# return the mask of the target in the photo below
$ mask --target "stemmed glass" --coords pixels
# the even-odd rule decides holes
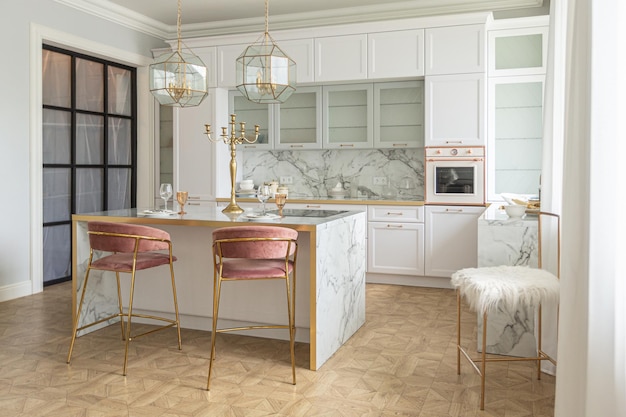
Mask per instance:
[[[164,201],[164,211],[167,211],[167,202],[172,195],[173,195],[172,186],[172,185],[168,183],[164,183],[160,185],[160,191],[159,189],[160,196]]]
[[[265,205],[266,201],[270,198],[271,194],[270,187],[268,184],[263,184],[258,187],[257,193],[257,197],[260,202],[261,202],[262,206],[262,214],[264,217],[266,213],[265,209]]]
[[[278,208],[278,212],[280,217],[283,217],[283,209],[286,203],[286,201],[287,195],[285,194],[279,193],[274,195],[276,205]]]
[[[184,211],[184,205],[186,204],[188,196],[188,192],[186,191],[178,191],[176,194],[177,200],[180,206],[180,212],[179,210],[178,214],[182,215],[187,213]]]

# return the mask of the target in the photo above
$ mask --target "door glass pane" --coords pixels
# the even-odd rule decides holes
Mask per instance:
[[[76,170],[76,213],[85,213],[98,212],[103,210],[103,176],[102,169],[98,168],[80,168]]]
[[[391,88],[388,87],[380,90],[380,142],[412,142],[419,141],[423,142],[424,132],[423,122],[424,112],[423,99],[424,95],[423,88],[423,82],[420,82],[419,86],[415,87]]]
[[[43,281],[45,282],[60,278],[69,277],[71,274],[71,224],[65,224],[67,225],[50,226],[43,228]]]
[[[498,37],[495,42],[496,54],[496,59],[495,68],[499,70],[506,69],[529,68],[537,68],[542,67],[543,54],[542,47],[542,34],[531,34],[533,35],[510,36]]]
[[[78,58],[76,58],[76,109],[101,112],[104,111],[104,89],[103,74],[104,68],[103,64]]]
[[[71,155],[70,151],[71,135],[71,113],[57,110],[43,109],[42,149],[43,164],[69,164]]]
[[[174,183],[173,178],[173,108],[170,106],[159,106],[160,121],[159,140],[160,140],[159,149],[160,179],[159,183]]]
[[[131,165],[131,121],[128,119],[124,119],[113,117],[108,118],[108,163],[115,165]]]
[[[507,192],[523,194],[537,194],[542,161],[543,102],[541,82],[529,82],[525,83],[496,84],[495,143],[495,190],[497,194]]]
[[[44,105],[67,107],[71,107],[71,56],[47,50],[42,50],[42,100]]]
[[[108,170],[108,205],[107,210],[114,210],[127,208],[131,208],[131,197],[130,193],[131,187],[131,169],[124,169],[112,168]]]
[[[368,117],[367,94],[367,90],[351,90],[347,91],[328,91],[328,141],[331,143],[352,143],[367,142],[368,138],[367,129]]]
[[[125,69],[109,66],[108,69],[108,110],[110,113],[129,116],[131,115],[131,75],[130,71]]]
[[[62,221],[69,221],[71,218],[71,169],[67,168],[43,168],[43,219],[44,223]]]
[[[103,131],[103,117],[94,115],[82,114],[76,114],[76,164],[102,164],[103,162],[104,136]]]
[[[296,92],[285,102],[280,105],[280,142],[284,144],[297,143],[316,143],[317,139],[317,94],[314,92],[300,93]]]
[[[250,140],[254,139],[254,126],[259,124],[259,135],[256,143],[260,144],[264,143],[268,143],[268,137],[269,105],[256,103],[250,101],[246,98],[242,96],[234,96],[234,109],[233,113],[236,114],[237,131],[239,127],[238,123],[242,122],[246,122],[246,135]]]

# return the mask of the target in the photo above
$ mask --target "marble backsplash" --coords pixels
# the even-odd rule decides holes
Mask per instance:
[[[292,184],[288,184],[290,196],[311,197],[327,197],[329,191],[339,182],[350,188],[350,197],[389,198],[399,197],[422,200],[424,192],[424,148],[411,149],[319,150],[293,151],[265,151],[243,152],[242,179],[252,179],[256,185],[273,180],[280,181],[281,177],[292,177]],[[408,176],[415,185],[415,189],[407,190],[400,187],[400,182]],[[385,177],[388,185],[374,185],[374,177]]]

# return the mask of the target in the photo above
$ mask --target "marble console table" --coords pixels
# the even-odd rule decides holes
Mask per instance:
[[[513,219],[508,217],[504,210],[500,210],[500,204],[492,204],[478,220],[478,267],[504,265],[524,265],[537,268],[538,256],[538,217],[534,215],[526,215],[520,219]],[[527,357],[536,356],[536,345],[534,309],[526,308],[520,308],[515,311],[500,309],[497,314],[489,314],[487,334],[487,352],[498,354]],[[482,316],[478,316],[478,334],[482,335]],[[478,336],[478,350],[482,351],[482,339]]]
[[[310,344],[310,370],[317,370],[365,323],[366,223],[366,212],[349,211],[326,218],[300,217],[286,217],[266,224],[279,225],[292,228],[299,231],[296,297],[296,340]],[[73,262],[73,305],[74,319],[77,306],[77,295],[82,288],[89,252],[86,222],[94,220],[151,225],[170,232],[177,260],[175,266],[178,298],[182,327],[203,330],[211,330],[213,265],[211,258],[212,230],[219,227],[249,224],[243,217],[228,217],[217,208],[166,218],[143,217],[136,209],[129,209],[87,214],[80,214],[72,216]],[[220,315],[229,325],[249,320],[259,323],[286,323],[286,307],[282,301],[274,298],[284,293],[268,287],[268,283],[251,282],[250,287],[243,291],[238,285],[236,291],[229,292],[226,285],[223,290]],[[93,270],[80,321],[85,323],[116,313],[117,303],[114,273]],[[169,283],[169,270],[159,268],[139,273],[161,275],[163,279],[150,280],[149,286],[139,275],[133,309],[139,312],[154,312],[174,316]],[[287,339],[287,334],[267,331],[257,335]],[[123,297],[128,297],[128,280],[124,279]]]

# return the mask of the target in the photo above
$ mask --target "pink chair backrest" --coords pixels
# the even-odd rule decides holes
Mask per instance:
[[[170,240],[170,234],[162,230],[147,226],[121,223],[117,223],[94,221],[88,222],[88,231],[133,235]],[[134,252],[136,239],[127,237],[122,237],[103,235],[89,234],[90,245],[92,249],[110,252]],[[138,252],[143,252],[170,249],[167,242],[147,240],[140,240]]]
[[[285,258],[289,242],[285,241],[269,241],[251,241],[221,242],[220,245],[222,256],[226,258],[269,259]],[[225,239],[252,238],[279,238],[297,240],[298,232],[290,228],[274,226],[235,226],[216,229],[213,232],[213,242]],[[292,242],[289,248],[290,255],[294,253],[296,249],[296,245]]]

